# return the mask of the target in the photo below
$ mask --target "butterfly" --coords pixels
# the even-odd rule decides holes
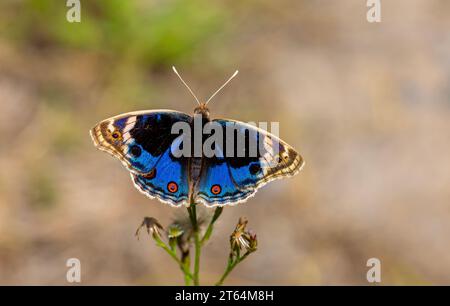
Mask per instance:
[[[119,159],[129,171],[135,187],[146,196],[177,207],[184,205],[188,206],[192,203],[201,203],[208,207],[232,205],[244,202],[254,195],[258,189],[269,182],[279,178],[290,177],[298,173],[304,165],[304,160],[291,146],[274,135],[262,129],[239,121],[224,119],[211,119],[207,104],[221,89],[237,75],[238,70],[206,101],[202,104],[174,67],[172,67],[176,74],[194,97],[198,104],[193,116],[173,110],[157,110],[139,111],[122,114],[102,121],[89,131],[96,147]],[[223,128],[219,136],[223,136],[228,141],[216,142],[212,147],[216,154],[206,156],[205,152],[195,155],[179,156],[176,148],[186,147],[187,151],[192,153],[194,149],[187,148],[194,143],[195,133],[181,135],[173,132],[172,127],[181,123],[189,127],[195,125],[196,118],[200,118],[202,127],[210,123]],[[201,144],[205,144],[208,135],[201,135]],[[256,150],[252,150],[249,143],[258,143]],[[242,142],[238,145],[237,140],[241,138]],[[231,136],[225,133],[232,130]]]

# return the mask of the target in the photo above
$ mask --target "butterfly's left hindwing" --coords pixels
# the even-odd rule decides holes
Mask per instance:
[[[196,200],[208,206],[235,204],[245,201],[256,193],[258,188],[275,179],[292,176],[299,172],[304,163],[302,157],[289,145],[272,134],[245,123],[231,120],[218,119],[213,121],[218,123],[223,127],[224,141],[218,151],[223,153],[223,157],[215,156],[206,160],[196,195]],[[230,150],[227,150],[227,144],[233,143],[233,156],[229,156]],[[237,142],[238,136],[245,141],[244,146],[239,146]],[[255,149],[250,149],[250,143],[258,145]],[[225,140],[230,137],[234,137],[230,143]],[[228,132],[234,130],[233,135]]]
[[[129,113],[106,119],[95,126],[91,131],[92,138],[98,149],[105,151],[117,158],[132,172],[132,178],[135,185],[140,191],[151,197],[156,197],[160,200],[174,205],[178,205],[186,201],[189,192],[187,171],[188,163],[187,158],[174,158],[170,151],[172,143],[179,135],[171,133],[172,127],[176,122],[183,122],[190,123],[193,118],[188,115],[180,112],[165,110],[155,110]]]
[[[177,206],[182,204],[186,204],[189,196],[188,167],[188,159],[184,157],[176,158],[171,154],[171,150],[169,149],[163,154],[149,174],[145,175],[139,175],[132,173],[132,179],[137,189],[146,195],[151,198],[155,197],[164,202]]]

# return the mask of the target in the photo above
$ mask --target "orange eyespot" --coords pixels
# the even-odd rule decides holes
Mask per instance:
[[[122,136],[121,132],[117,130],[111,131],[107,130],[107,135],[106,135],[109,140],[113,142],[117,141],[121,141],[122,140]]]
[[[173,182],[169,182],[167,186],[168,191],[172,193],[174,193],[178,191],[178,185],[176,183],[172,181]]]
[[[154,168],[148,173],[143,175],[143,177],[147,179],[151,179],[155,178],[156,174],[156,168]]]
[[[221,193],[221,186],[216,184],[217,185],[213,185],[211,188],[211,192],[215,195],[217,195]]]

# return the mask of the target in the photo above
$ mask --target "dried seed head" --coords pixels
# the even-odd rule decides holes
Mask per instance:
[[[135,236],[139,239],[140,230],[145,226],[148,234],[152,234],[153,238],[162,236],[161,235],[160,231],[164,229],[163,228],[161,224],[155,218],[151,217],[145,217],[141,225],[140,225],[136,231]]]
[[[257,243],[256,234],[251,231],[245,231],[248,221],[246,218],[241,217],[238,222],[235,229],[230,237],[230,246],[232,251],[235,255],[239,255],[241,250],[246,250],[252,252],[257,249]]]
[[[235,231],[245,231],[246,226],[248,222],[248,220],[244,217],[240,217],[240,218],[236,227]]]
[[[257,237],[256,233],[250,230],[248,233],[249,235],[249,250],[252,251],[252,252],[257,250],[257,243],[258,245]]]

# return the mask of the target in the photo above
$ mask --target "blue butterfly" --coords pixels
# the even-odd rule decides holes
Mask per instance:
[[[130,112],[101,121],[90,132],[92,138],[96,147],[118,158],[130,172],[133,183],[138,190],[147,196],[175,206],[188,205],[192,203],[201,203],[209,207],[231,205],[244,202],[255,194],[258,188],[275,179],[292,176],[298,173],[304,165],[304,160],[291,146],[269,133],[252,125],[237,121],[224,119],[210,119],[207,103],[235,76],[237,72],[204,103],[200,102],[175,69],[172,68],[200,105],[194,109],[194,116],[171,110],[157,110]],[[176,157],[173,148],[178,146],[183,140],[182,136],[172,133],[172,125],[182,122],[192,127],[195,117],[201,117],[202,124],[213,123],[223,127],[224,132],[230,127],[235,130],[236,139],[245,139],[245,146],[238,147],[234,141],[232,157],[228,157],[226,143],[215,144],[215,151],[220,153],[210,157],[203,155],[195,157],[184,156]],[[253,140],[265,144],[258,147],[256,154],[249,154],[249,143]],[[205,142],[205,135],[202,135],[202,142]],[[278,150],[272,150],[275,144]]]

